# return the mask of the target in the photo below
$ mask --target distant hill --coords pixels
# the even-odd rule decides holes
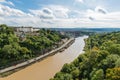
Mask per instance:
[[[81,31],[94,32],[107,32],[120,31],[120,28],[50,28],[50,30],[63,31]]]

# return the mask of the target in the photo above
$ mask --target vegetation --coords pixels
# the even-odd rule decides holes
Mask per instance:
[[[113,33],[108,33],[96,34],[92,36],[91,36],[87,39],[85,39],[86,45],[84,49],[86,53],[79,55],[79,57],[69,64],[67,63],[63,66],[60,72],[56,73],[56,74],[53,79],[49,79],[52,80],[120,80],[120,32],[111,32]]]
[[[58,43],[60,43],[63,38],[67,38],[66,37],[54,31],[53,31],[42,29],[32,35],[32,33],[30,34],[24,34],[26,33],[22,32],[21,36],[18,37],[17,34],[14,33],[14,29],[10,27],[9,27],[6,25],[0,25],[0,69],[4,68],[8,66],[18,64],[16,63],[22,62],[28,59],[44,54],[46,52],[50,51],[50,50],[59,46]]]

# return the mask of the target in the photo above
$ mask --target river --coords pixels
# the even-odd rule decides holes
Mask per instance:
[[[3,78],[0,78],[0,80],[48,80],[54,76],[56,72],[60,71],[60,70],[65,63],[69,63],[75,59],[79,54],[83,53],[83,49],[85,45],[84,40],[84,39],[88,37],[86,36],[82,36],[84,37],[80,37],[76,38],[74,43],[68,48],[62,52],[58,52],[58,53],[52,56],[50,56],[39,62],[36,62],[36,63],[29,66],[19,71],[12,74],[7,77]]]

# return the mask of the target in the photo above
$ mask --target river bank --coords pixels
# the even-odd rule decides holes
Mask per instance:
[[[72,61],[76,58],[77,58],[77,56],[83,52],[84,44],[85,46],[84,39],[88,37],[84,36],[82,37],[76,38],[74,43],[69,47],[62,52],[58,52],[58,53],[52,56],[50,56],[41,61],[27,67],[7,77],[3,78],[0,79],[1,80],[48,80],[54,76],[56,72],[58,72],[62,67],[65,63],[68,63]]]
[[[66,43],[61,46],[49,52],[44,54],[45,55],[41,55],[32,59],[29,60],[21,63],[7,68],[0,70],[0,74],[3,73],[16,69],[22,67],[29,65],[33,63],[46,57],[50,55],[52,55],[58,52],[59,51],[63,50],[68,47],[74,42],[74,38],[70,38],[67,42],[64,42]]]

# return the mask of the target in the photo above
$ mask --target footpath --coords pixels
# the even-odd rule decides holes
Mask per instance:
[[[35,62],[44,58],[50,55],[52,55],[58,52],[59,51],[60,51],[69,46],[73,43],[75,39],[74,38],[70,38],[68,41],[61,46],[49,52],[44,54],[45,55],[41,55],[32,59],[26,61],[18,64],[14,66],[13,66],[0,70],[0,73],[2,73],[10,71],[18,68],[23,67]]]

